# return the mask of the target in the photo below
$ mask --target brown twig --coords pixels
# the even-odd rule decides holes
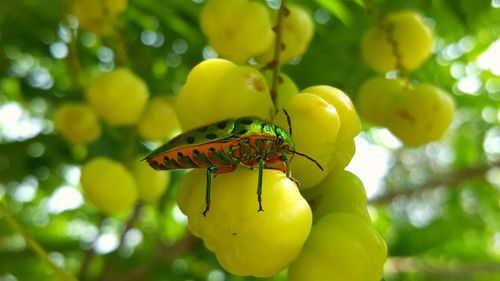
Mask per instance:
[[[278,89],[280,69],[280,54],[283,49],[287,47],[283,45],[282,38],[282,28],[283,18],[288,15],[289,11],[287,10],[285,0],[282,0],[277,15],[277,20],[276,25],[272,28],[275,33],[275,40],[273,60],[267,64],[267,68],[273,70],[272,76],[272,80],[270,92],[272,100],[276,107],[277,103]]]
[[[375,204],[386,204],[392,202],[396,197],[403,196],[410,196],[416,193],[420,193],[424,191],[429,190],[441,186],[453,187],[462,182],[466,180],[469,180],[481,177],[484,177],[487,172],[492,169],[500,167],[500,161],[499,161],[481,167],[469,168],[454,172],[444,175],[439,176],[425,183],[394,192],[390,192],[379,197],[373,199],[368,203]]]
[[[84,251],[84,257],[78,275],[78,279],[83,281],[87,279],[87,277],[88,269],[92,261],[95,256],[95,252],[93,246],[93,245],[89,248]],[[99,237],[102,233],[102,226],[103,222],[106,217],[107,216],[101,215],[99,219],[98,226],[98,232],[96,236],[97,237]]]
[[[134,225],[140,217],[141,212],[143,205],[142,203],[137,203],[134,208],[126,223],[124,228],[121,233],[118,246],[117,245],[117,250],[119,250],[123,245],[125,237],[127,233]],[[106,280],[107,276],[112,269],[113,269],[111,257],[107,257],[107,258],[104,263],[103,268],[97,280]]]
[[[394,25],[386,19],[386,17],[378,12],[375,8],[373,0],[365,0],[367,12],[370,16],[374,17],[380,29],[384,31],[386,35],[386,38],[390,45],[391,45],[392,53],[396,59],[396,69],[400,77],[408,82],[408,73],[403,65],[402,60],[402,55],[399,49],[397,42],[394,37]]]
[[[386,263],[386,271],[389,275],[392,273],[418,273],[429,276],[440,277],[448,277],[447,279],[451,277],[455,280],[464,279],[469,280],[473,277],[478,275],[492,273],[500,273],[500,263],[488,262],[489,263],[467,264],[452,264],[454,265],[446,264],[431,264],[413,257],[390,257]]]

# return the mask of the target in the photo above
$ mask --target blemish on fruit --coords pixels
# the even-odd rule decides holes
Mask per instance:
[[[248,75],[245,77],[245,81],[246,81],[248,86],[260,92],[263,92],[265,89],[266,88],[263,80],[258,78],[253,75]]]
[[[415,118],[410,114],[406,111],[404,110],[402,110],[397,112],[397,115],[403,119],[411,123],[413,123],[415,122]]]

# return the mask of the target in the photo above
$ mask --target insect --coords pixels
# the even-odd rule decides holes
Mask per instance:
[[[224,120],[182,133],[165,144],[156,149],[144,158],[152,168],[159,170],[168,170],[198,168],[206,169],[206,207],[203,213],[204,217],[210,208],[210,198],[212,183],[212,179],[214,175],[232,172],[240,165],[250,168],[258,168],[258,180],[257,193],[259,207],[258,211],[263,211],[262,204],[262,179],[263,169],[273,169],[282,171],[288,177],[296,182],[291,176],[289,163],[294,154],[305,157],[313,162],[322,170],[321,166],[317,161],[306,155],[295,151],[295,144],[292,139],[291,121],[288,114],[285,110],[290,134],[281,128],[269,122],[256,117],[245,117]]]

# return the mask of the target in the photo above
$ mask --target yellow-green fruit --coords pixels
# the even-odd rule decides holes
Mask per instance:
[[[350,139],[345,141],[336,143],[335,148],[332,159],[329,166],[330,167],[329,172],[332,176],[338,174],[343,171],[345,167],[349,164],[354,155],[356,150],[355,145],[354,139]]]
[[[81,173],[81,185],[87,199],[98,208],[108,214],[114,214],[131,209],[136,201],[137,197],[137,187],[134,178],[124,165],[119,162],[103,157],[98,157],[87,162],[83,165]]]
[[[440,139],[448,128],[454,116],[454,102],[450,95],[435,86],[427,84],[422,84],[408,90],[403,94],[398,96],[390,106],[387,118],[387,126],[391,132],[395,135],[407,146],[419,146]]]
[[[201,26],[203,31],[208,38],[210,45],[223,57],[231,60],[239,64],[246,63],[250,58],[263,52],[272,44],[273,36],[272,28],[268,10],[262,3],[244,0],[209,0],[203,9],[201,15]]]
[[[108,34],[112,32],[114,22],[117,16],[127,8],[127,0],[73,0],[72,14],[78,17],[79,25],[86,30],[102,35]]]
[[[330,174],[319,184],[311,190],[310,195],[305,197],[312,203],[312,205],[314,220],[317,221],[327,214],[334,212],[342,212],[354,214],[370,222],[370,217],[367,210],[367,199],[365,190],[362,182],[357,176],[348,171],[344,170],[338,174]]]
[[[424,23],[421,16],[417,13],[413,11],[400,11],[387,16],[383,22],[383,28],[380,26],[371,27],[364,35],[362,41],[362,55],[365,61],[375,70],[382,73],[399,68],[395,53],[401,58],[401,66],[406,70],[414,70],[424,61],[428,58],[431,52],[433,36],[431,31]],[[396,51],[392,46],[391,41],[395,41]]]
[[[101,132],[101,126],[99,123],[97,115],[90,107],[85,104],[71,103],[64,103],[56,112],[54,116],[54,124],[57,131],[61,133],[64,138],[75,143],[87,144],[92,142],[100,136]]]
[[[175,102],[169,101],[168,97],[164,96],[157,96],[150,100],[139,121],[137,128],[139,134],[142,139],[153,141],[158,140],[165,141],[181,131],[180,126],[175,109]]]
[[[386,120],[387,113],[391,104],[395,98],[403,93],[405,89],[406,83],[404,80],[399,79],[393,80],[389,80],[382,77],[374,77],[364,82],[361,87],[358,93],[358,107],[360,116],[366,121],[378,126],[386,126],[387,122]]]
[[[308,238],[298,258],[289,266],[288,281],[301,281],[305,280],[324,281],[378,281],[382,279],[383,267],[387,254],[386,243],[367,221],[355,215],[346,213],[330,213],[318,221],[312,228]]]
[[[142,79],[132,73],[129,69],[123,68],[119,68],[107,73],[103,74],[91,80],[87,86],[85,92],[86,97],[90,104],[103,119],[112,126],[119,126],[132,125],[137,123],[147,103],[148,97],[148,90],[146,85]]]
[[[256,116],[266,120],[270,120],[274,113],[274,108],[265,79],[261,73],[250,67],[242,66],[238,66],[226,60],[218,59],[207,60],[197,65],[190,73],[185,84],[181,89],[177,101],[177,115],[183,129],[188,130],[203,126],[207,124],[226,119],[245,116]]]
[[[311,211],[307,203],[301,196],[297,188],[296,184],[279,171],[271,170],[264,170],[263,175],[262,198],[262,204],[264,211],[258,212],[257,187],[258,171],[241,168],[233,172],[219,175],[214,178],[211,199],[211,206],[205,217],[201,214],[205,208],[205,171],[193,171],[186,175],[181,182],[178,200],[179,207],[188,217],[189,227],[195,235],[200,236],[210,250],[214,251],[219,262],[227,271],[237,275],[251,275],[259,277],[268,277],[278,273],[296,258],[309,232],[312,221]]]
[[[309,12],[298,6],[292,5],[288,5],[289,14],[283,18],[281,32],[283,48],[281,49],[280,56],[280,63],[283,64],[291,60],[304,54],[308,47],[314,33],[314,24]],[[275,45],[271,44],[265,52],[261,56],[257,57],[257,60],[262,63],[268,63],[272,61],[274,57],[274,51]],[[275,18],[272,22],[276,22],[277,13],[275,13],[273,17]]]
[[[320,163],[324,170],[322,172],[314,163],[308,159],[299,155],[295,155],[291,162],[291,170],[293,177],[299,181],[302,188],[309,188],[317,184],[327,175],[329,168],[329,164],[332,159],[335,147],[337,136],[340,126],[340,120],[335,107],[317,95],[306,93],[292,96],[285,108],[291,118],[292,132],[292,137],[296,145],[296,151],[308,155]],[[278,112],[275,119],[275,124],[288,131],[287,120],[283,112]]]
[[[150,202],[154,201],[160,197],[165,191],[168,186],[170,179],[170,172],[166,171],[158,171],[153,169],[149,166],[147,162],[140,160],[143,158],[138,158],[130,164],[130,168],[137,185],[138,195],[139,200],[146,202]]]
[[[359,118],[356,112],[356,110],[349,97],[339,89],[330,86],[324,85],[314,86],[304,89],[301,93],[309,93],[317,95],[335,107],[339,116],[340,120],[340,127],[337,138],[337,141],[340,142],[346,141],[353,138],[360,132],[361,126]]]
[[[277,96],[275,104],[276,111],[281,111],[291,97],[299,93],[299,89],[290,77],[283,73],[280,73],[278,77]],[[269,86],[272,87],[273,79],[273,71],[268,70],[263,73]]]

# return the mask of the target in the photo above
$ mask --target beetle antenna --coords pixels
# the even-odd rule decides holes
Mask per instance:
[[[315,160],[309,156],[305,154],[303,154],[293,150],[291,150],[292,153],[302,156],[308,159],[317,165],[320,170],[324,171],[324,170],[320,164]]]
[[[292,132],[291,119],[288,113],[284,108],[283,110],[284,114],[286,115],[287,121],[289,128],[289,132],[291,138],[292,136]]]

